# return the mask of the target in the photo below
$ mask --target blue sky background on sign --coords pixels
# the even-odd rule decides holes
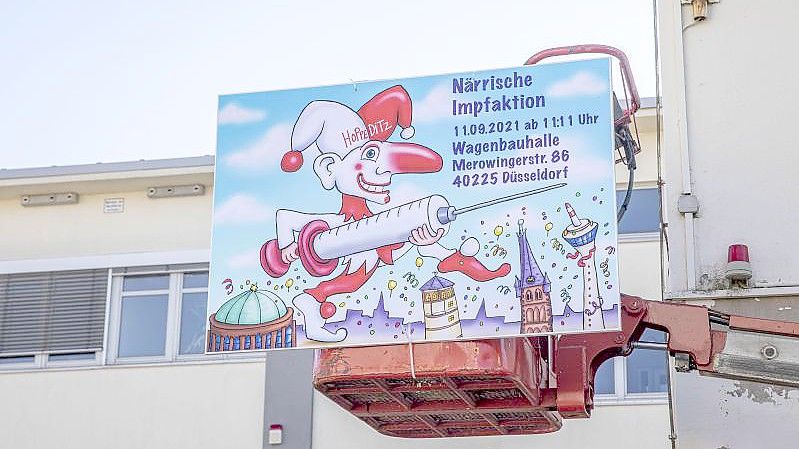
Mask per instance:
[[[574,311],[582,308],[582,269],[565,256],[574,250],[559,236],[570,222],[563,203],[569,201],[580,216],[598,222],[596,263],[608,266],[600,282],[606,310],[618,301],[615,252],[605,249],[616,245],[615,201],[610,115],[608,59],[387,81],[221,96],[219,101],[218,156],[209,314],[251,282],[278,294],[289,307],[295,294],[318,283],[295,261],[286,277],[272,280],[260,269],[258,252],[262,244],[275,236],[274,213],[278,207],[310,212],[338,212],[341,193],[323,190],[312,168],[313,153],[306,149],[304,166],[295,174],[280,171],[280,158],[289,147],[291,131],[299,113],[312,99],[336,100],[356,110],[378,92],[397,84],[403,85],[413,99],[415,136],[410,140],[434,149],[445,159],[441,173],[393,176],[391,202],[385,207],[372,207],[373,212],[438,193],[458,207],[563,181],[569,184],[564,188],[458,217],[441,243],[457,249],[463,236],[474,236],[482,243],[478,257],[493,269],[503,262],[511,262],[512,274],[496,280],[478,284],[455,272],[442,275],[455,283],[461,319],[470,320],[482,312],[486,317],[501,316],[503,322],[519,322],[519,302],[512,285],[519,268],[518,220],[523,218],[529,242],[539,265],[552,281],[553,316],[563,315],[567,302]],[[515,156],[517,152],[454,156],[453,141],[482,142],[528,135],[524,131],[455,138],[455,127],[509,120],[523,124],[535,117],[540,129],[528,133],[536,137],[550,132],[561,140],[558,146],[540,150],[550,156],[553,149],[570,150],[567,179],[514,183],[499,182],[496,186],[454,186],[455,176],[476,171],[453,172],[453,160],[464,158],[470,161]],[[387,314],[404,322],[419,322],[423,318],[420,292],[408,280],[408,272],[422,284],[430,278],[437,267],[435,259],[427,259],[417,268],[415,248],[393,266],[381,268],[358,293],[333,299],[339,310],[328,322],[344,321],[348,310],[360,310],[371,316],[382,293]],[[546,108],[482,113],[478,116],[452,116],[452,99],[467,101],[517,95],[545,95]],[[514,73],[534,75],[532,87],[453,94],[453,77],[506,76]],[[573,126],[551,127],[551,117],[572,116]],[[598,114],[598,124],[578,125],[579,113]],[[492,337],[513,327],[479,328],[473,331]],[[555,332],[574,330],[575,323],[555,321]],[[223,283],[228,277],[233,281],[234,293],[227,295]],[[534,171],[542,166],[521,166],[512,171]],[[493,255],[495,244],[506,251],[505,257]],[[390,292],[387,281],[395,280],[398,286]],[[398,129],[389,141],[401,141]],[[542,129],[545,117],[549,120],[550,129]],[[498,226],[503,229],[498,237],[493,233]],[[535,154],[530,149],[517,154]],[[562,168],[562,162],[549,168]]]
[[[317,2],[309,9],[307,2],[232,0],[106,2],[98,0],[82,0],[75,2],[0,2],[0,96],[6,106],[0,110],[0,131],[5,149],[0,168],[122,161],[213,154],[215,143],[216,105],[219,93],[247,92],[342,83],[355,80],[395,78],[519,65],[534,52],[550,47],[581,43],[599,43],[617,46],[628,53],[641,96],[655,95],[651,0],[495,1],[415,1],[379,3],[361,0]]]

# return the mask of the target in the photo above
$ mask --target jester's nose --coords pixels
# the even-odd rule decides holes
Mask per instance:
[[[388,158],[390,171],[394,174],[409,173],[431,173],[440,171],[443,165],[443,161],[440,155],[431,149],[424,146],[412,143],[392,142],[385,142],[381,150]]]

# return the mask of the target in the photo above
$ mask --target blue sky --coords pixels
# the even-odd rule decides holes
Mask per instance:
[[[84,0],[74,2],[0,1],[0,97],[5,105],[0,111],[0,168],[60,165],[214,154],[217,100],[219,93],[251,92],[445,73],[516,66],[541,48],[580,43],[603,43],[619,47],[629,55],[642,96],[654,96],[654,70],[651,0],[506,1],[486,2],[472,1],[379,3],[363,1],[316,2],[311,9],[307,2],[236,0],[222,2],[209,0],[157,2],[152,0],[111,2]]]
[[[551,169],[569,165],[568,185],[560,190],[492,207],[479,213],[459,217],[441,243],[450,248],[458,248],[462,235],[479,239],[482,248],[478,257],[492,268],[509,261],[514,269],[510,276],[478,285],[459,274],[447,274],[462,293],[482,295],[513,285],[514,274],[518,273],[518,219],[522,219],[538,263],[552,281],[553,313],[561,314],[565,306],[560,294],[563,289],[573,297],[572,308],[581,308],[581,270],[564,256],[571,250],[559,236],[570,221],[562,205],[570,201],[579,214],[600,224],[597,247],[602,249],[597,262],[609,259],[608,287],[602,286],[609,307],[618,293],[615,254],[606,254],[605,247],[616,244],[615,207],[609,93],[609,59],[602,58],[586,61],[462,74],[475,77],[506,76],[515,72],[534,75],[534,84],[530,88],[489,91],[453,95],[451,75],[222,96],[219,101],[218,154],[215,196],[215,217],[209,309],[212,313],[227,297],[222,286],[223,279],[232,278],[237,289],[248,280],[276,291],[288,305],[299,290],[315,285],[320,279],[311,277],[295,262],[289,274],[279,279],[270,279],[259,266],[258,250],[265,241],[275,237],[274,214],[278,207],[317,213],[336,213],[340,205],[340,192],[324,190],[312,170],[313,149],[306,150],[304,167],[294,173],[283,173],[278,163],[289,147],[292,126],[300,112],[311,100],[336,100],[356,110],[378,92],[397,84],[403,85],[413,99],[415,136],[410,141],[433,148],[445,159],[441,173],[393,176],[391,207],[433,194],[442,195],[457,207],[553,184],[559,181],[543,181],[462,188],[454,186],[453,156],[454,126],[503,120],[517,120],[524,123],[532,117],[542,123],[544,117],[573,115],[574,127],[469,137],[470,143],[550,133],[561,139],[558,148],[570,150],[570,163],[549,165]],[[338,298],[333,302],[346,304],[332,320],[341,319],[348,308],[362,309],[371,314],[380,292],[391,298],[385,306],[389,313],[413,321],[421,318],[421,308],[396,296],[403,292],[413,298],[419,293],[401,278],[408,271],[425,283],[435,270],[436,260],[426,258],[422,267],[416,267],[416,249],[390,267],[383,267],[352,299]],[[545,96],[547,108],[483,114],[479,117],[452,117],[450,106],[452,99],[467,101],[518,94]],[[487,314],[508,316],[508,320],[518,320],[518,300],[512,295],[486,294]],[[466,157],[472,160],[552,152],[548,149]],[[579,113],[600,114],[600,122],[593,125],[577,126]],[[489,255],[496,244],[508,251],[505,258]],[[386,286],[389,279],[397,280],[399,290],[391,293]],[[390,140],[401,141],[398,130]],[[493,232],[499,225],[503,230],[498,237]],[[536,169],[519,167],[519,173]],[[295,285],[286,289],[289,277]]]

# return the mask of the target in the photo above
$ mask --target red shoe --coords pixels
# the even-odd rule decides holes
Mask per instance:
[[[437,270],[442,273],[451,272],[459,272],[478,282],[484,282],[508,275],[511,270],[511,266],[507,263],[503,263],[500,267],[493,271],[488,269],[478,260],[473,256],[467,256],[463,254],[458,250],[438,263]]]

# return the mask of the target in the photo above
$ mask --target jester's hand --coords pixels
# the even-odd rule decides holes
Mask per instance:
[[[296,242],[292,242],[289,246],[281,250],[281,258],[283,262],[287,264],[291,264],[291,263],[299,258],[298,248],[298,244]]]
[[[444,234],[444,228],[440,228],[437,233],[433,233],[427,224],[426,224],[411,231],[411,235],[409,238],[409,242],[417,246],[426,246],[431,245],[439,241]]]

